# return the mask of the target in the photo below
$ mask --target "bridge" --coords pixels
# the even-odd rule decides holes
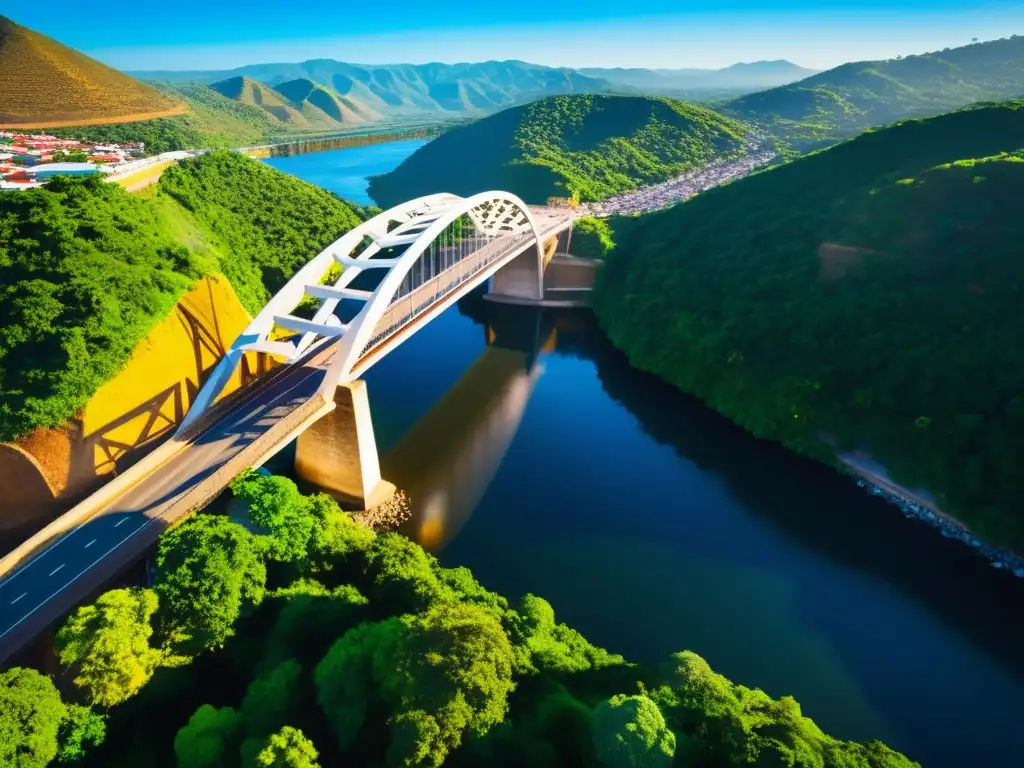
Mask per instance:
[[[379,214],[343,235],[299,269],[252,321],[210,373],[173,437],[0,560],[0,663],[142,556],[167,527],[210,502],[246,467],[259,466],[329,413],[333,422],[334,445],[296,455],[299,474],[320,475],[329,466],[329,487],[354,506],[367,508],[385,499],[394,488],[381,477],[363,373],[476,287],[491,279],[491,294],[505,302],[542,302],[545,294],[545,268],[570,235],[574,213],[529,206],[510,193],[494,191],[463,198],[445,193],[416,199]],[[222,391],[244,356],[254,354],[277,362],[270,372],[225,398]]]

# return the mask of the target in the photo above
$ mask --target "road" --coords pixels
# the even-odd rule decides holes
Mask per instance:
[[[17,571],[0,582],[0,663],[56,618],[87,597],[151,545],[166,527],[209,499],[202,499],[204,482],[223,470],[231,471],[225,483],[251,461],[251,448],[263,437],[285,437],[291,429],[290,418],[311,402],[321,384],[333,347],[304,364],[282,369],[278,376],[264,382],[159,467]]]

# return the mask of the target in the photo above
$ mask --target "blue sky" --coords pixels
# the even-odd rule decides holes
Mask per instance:
[[[1024,32],[1024,2],[1000,0],[836,0],[820,4],[803,0],[622,0],[393,0],[382,2],[322,0],[288,3],[277,0],[248,0],[244,5],[206,0],[179,0],[167,3],[140,3],[135,0],[109,0],[90,10],[64,0],[48,3],[23,3],[10,14],[16,20],[121,69],[217,69],[252,63],[328,58],[363,63],[476,61],[513,58],[557,66],[720,67],[740,61],[785,58],[808,67],[826,68],[848,61],[924,52]]]

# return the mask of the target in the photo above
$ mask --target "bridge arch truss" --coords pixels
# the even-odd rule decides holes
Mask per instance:
[[[338,343],[322,387],[325,396],[331,397],[336,386],[356,378],[373,364],[390,338],[465,284],[517,258],[536,253],[536,296],[543,295],[543,243],[540,229],[527,204],[508,192],[490,191],[464,198],[445,193],[418,198],[380,213],[344,234],[299,269],[247,326],[224,355],[197,394],[177,433],[187,430],[216,401],[246,353],[265,353],[292,365],[323,345]],[[372,291],[351,287],[360,273],[384,269],[384,276]],[[340,303],[347,300],[362,303],[350,322],[344,323],[335,315]],[[295,314],[309,308],[319,302],[311,318]]]

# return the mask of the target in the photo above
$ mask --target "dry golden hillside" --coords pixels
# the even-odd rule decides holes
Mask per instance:
[[[184,105],[173,102],[156,90],[51,39],[0,16],[0,128],[36,128],[128,122],[180,114],[185,111]]]

